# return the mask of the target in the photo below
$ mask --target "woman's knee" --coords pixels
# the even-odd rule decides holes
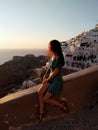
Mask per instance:
[[[43,99],[45,103],[50,103],[51,97],[52,95],[51,94],[47,92]]]
[[[41,85],[38,90],[38,95],[39,95],[43,94],[43,85]]]
[[[38,95],[41,96],[43,95],[43,91],[41,89],[38,91]]]
[[[43,99],[45,103],[49,103],[49,98],[45,97]]]
[[[43,95],[47,89],[49,84],[45,83],[46,84],[42,84],[38,91],[38,95]]]

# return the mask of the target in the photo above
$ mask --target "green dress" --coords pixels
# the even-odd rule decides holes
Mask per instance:
[[[59,72],[58,73],[54,78],[49,81],[50,84],[47,91],[50,93],[54,94],[52,95],[57,95],[61,93],[63,88],[63,81],[61,73],[61,69],[62,67],[60,63],[60,57],[58,56],[51,62],[50,69],[50,73],[54,71],[55,68],[59,68]]]

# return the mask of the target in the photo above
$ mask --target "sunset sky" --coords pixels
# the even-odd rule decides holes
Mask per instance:
[[[5,48],[29,48],[33,49],[38,48],[36,49],[43,48],[47,48],[47,46],[50,40],[55,39],[59,40],[60,41],[66,41],[84,31],[88,31],[90,29],[94,28],[95,26],[98,22],[98,0],[0,0],[0,49]]]

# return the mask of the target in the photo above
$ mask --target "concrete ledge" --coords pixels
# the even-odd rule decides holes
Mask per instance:
[[[68,86],[65,84],[69,81],[70,81],[81,78],[82,77],[88,75],[92,75],[92,73],[97,73],[98,71],[98,66],[94,66],[96,67],[91,67],[87,69],[76,72],[63,77],[64,81],[64,86]],[[13,94],[8,95],[0,99],[0,104],[13,100],[15,100],[16,99],[30,94],[33,93],[37,92],[37,91],[40,86],[40,85],[41,84],[37,85],[34,87],[32,87],[28,89],[21,91],[17,92]],[[96,75],[96,78],[94,76],[94,80],[98,77]],[[88,81],[87,79],[86,83]],[[83,83],[82,84],[83,86]]]
[[[33,93],[37,92],[38,89],[40,85],[38,85],[33,87],[32,87],[18,92],[10,94],[0,99],[0,104],[2,104],[12,100],[15,100],[24,96],[27,96]]]
[[[79,71],[68,75],[63,77],[65,82],[71,80],[73,80],[80,77],[91,74],[97,72],[98,72],[98,66],[93,66],[95,67],[92,67]]]
[[[5,130],[9,129],[10,126],[14,126],[15,127],[20,126],[24,124],[34,123],[36,121],[34,117],[34,114],[38,111],[36,106],[38,105],[38,98],[37,91],[40,85],[34,87],[15,93],[16,94],[12,94],[0,99],[0,130]],[[97,66],[73,73],[63,77],[64,81],[64,89],[62,95],[60,95],[61,97],[66,98],[68,102],[72,102],[74,105],[74,111],[77,111],[87,104],[91,97],[92,92],[97,88],[98,84],[98,66]],[[62,111],[57,107],[46,104],[46,108],[48,113],[48,116],[53,117],[53,116],[62,115]]]

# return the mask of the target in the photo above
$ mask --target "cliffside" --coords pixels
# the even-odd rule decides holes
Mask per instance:
[[[47,60],[48,59],[44,56],[40,56],[36,57],[33,55],[27,55],[23,57],[21,56],[14,56],[13,59],[7,62],[0,66],[0,97],[6,94],[6,90],[7,90],[18,85],[24,81],[26,79],[31,76],[32,76],[32,80],[34,77],[35,79],[37,75],[35,71],[33,70],[36,68],[40,68],[45,65],[45,64]]]

